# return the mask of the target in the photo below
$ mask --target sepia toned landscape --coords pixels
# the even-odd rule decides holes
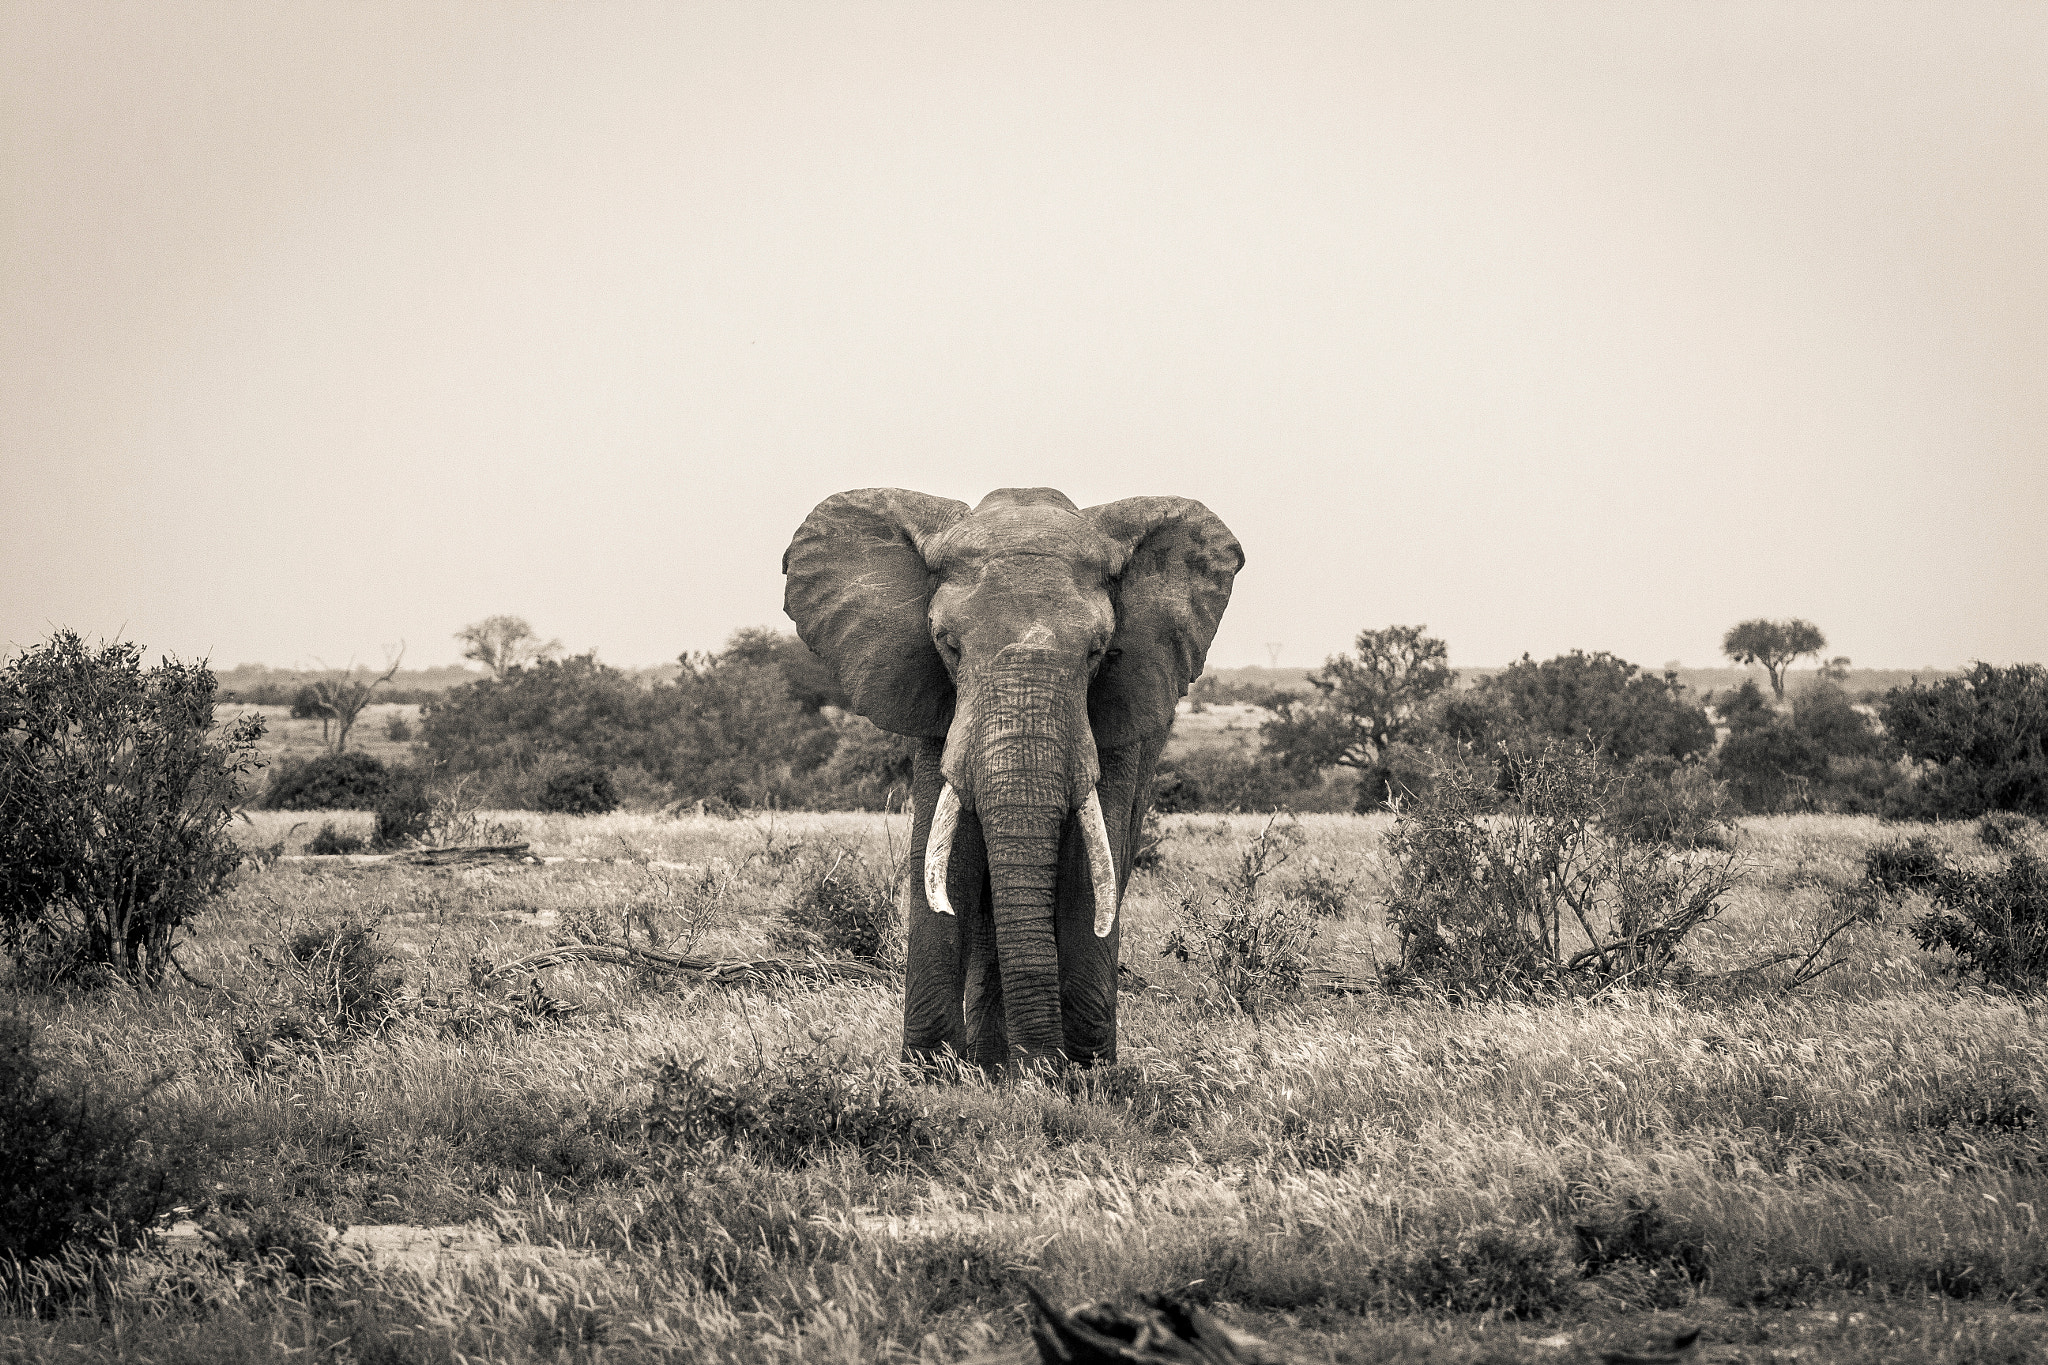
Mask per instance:
[[[0,1365],[2034,1365],[2048,1353],[2048,198],[2048,6],[1568,0],[935,3],[931,0],[14,0],[0,7]]]

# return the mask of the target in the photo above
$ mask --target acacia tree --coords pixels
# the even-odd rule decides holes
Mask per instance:
[[[361,712],[369,703],[376,687],[390,683],[402,660],[405,648],[401,641],[397,655],[384,673],[373,678],[359,677],[353,666],[336,678],[318,679],[309,684],[313,710],[323,719],[323,739],[327,737],[330,721],[334,727],[332,752],[342,753],[349,734]]]
[[[1426,625],[1396,625],[1361,631],[1355,642],[1356,653],[1330,656],[1322,669],[1307,676],[1317,690],[1309,696],[1277,694],[1268,703],[1275,716],[1260,728],[1265,749],[1299,772],[1335,765],[1366,769],[1375,765],[1390,745],[1419,723],[1422,705],[1455,682],[1457,674],[1448,667],[1445,641],[1425,635]]]
[[[1810,622],[1796,618],[1779,622],[1759,618],[1738,623],[1724,635],[1723,653],[1737,663],[1758,664],[1766,668],[1777,702],[1784,702],[1784,670],[1798,657],[1818,654],[1828,644],[1822,632]]]
[[[564,648],[559,639],[541,642],[536,631],[522,617],[500,614],[463,626],[453,637],[465,645],[461,657],[481,663],[498,679],[503,679],[511,669],[552,657]]]

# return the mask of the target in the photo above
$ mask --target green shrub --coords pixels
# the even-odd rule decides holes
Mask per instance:
[[[275,768],[260,804],[263,809],[302,810],[373,810],[390,785],[390,773],[383,761],[363,752],[346,751],[338,753],[324,753],[307,760],[285,760]]]
[[[413,729],[407,717],[401,712],[393,712],[386,718],[384,728],[387,740],[396,743],[409,742],[413,737]]]
[[[338,831],[332,822],[324,822],[314,836],[307,841],[306,850],[309,854],[327,856],[356,854],[362,852],[366,846],[366,841],[358,836]]]
[[[1987,848],[2004,849],[2024,846],[2027,838],[2035,828],[2035,821],[2024,815],[2007,811],[1989,812],[1979,820],[1977,827],[1978,838]]]
[[[1949,948],[1955,955],[1952,972],[1979,975],[1985,983],[2022,993],[2033,994],[2048,984],[2048,866],[2026,849],[2014,853],[2004,868],[1989,872],[1949,865],[1921,888],[1935,907],[1910,926],[1922,949]]]
[[[743,1073],[714,1074],[706,1060],[665,1060],[653,1069],[653,1096],[645,1116],[646,1133],[655,1144],[713,1157],[742,1150],[772,1165],[799,1166],[817,1160],[835,1146],[850,1146],[874,1161],[898,1161],[938,1148],[941,1133],[892,1064],[859,1062],[812,1053],[784,1058],[781,1064]]]
[[[1418,1309],[1462,1313],[1491,1313],[1514,1318],[1536,1318],[1569,1305],[1575,1296],[1578,1273],[1556,1240],[1538,1230],[1511,1224],[1496,1224],[1455,1232],[1399,1251],[1375,1268],[1374,1275],[1392,1300]]]
[[[1307,867],[1293,879],[1286,889],[1286,895],[1306,908],[1310,914],[1320,918],[1344,918],[1360,894],[1356,879],[1340,876],[1312,857]]]
[[[109,1231],[120,1234],[155,1212],[147,1206],[152,1180],[137,1160],[139,1129],[125,1108],[86,1093],[67,1093],[49,1084],[33,1055],[34,1031],[26,1018],[0,1015],[0,1277],[21,1261],[54,1255],[69,1241]]]
[[[1953,870],[1943,851],[1936,847],[1927,836],[1915,836],[1905,842],[1872,846],[1864,854],[1865,881],[1883,893],[1891,895],[1930,890],[1940,884]]]
[[[1965,677],[1944,679],[1930,686],[1914,685],[1886,693],[1879,712],[1886,731],[1919,766],[1910,797],[1901,801],[1898,813],[1918,818],[1969,819],[1997,809],[2048,817],[2048,666],[2023,663],[2001,668],[1978,662]]]
[[[1305,838],[1295,821],[1280,822],[1274,817],[1245,844],[1233,875],[1210,887],[1182,886],[1175,889],[1170,928],[1160,951],[1206,976],[1222,1004],[1257,1015],[1262,1006],[1296,996],[1310,963],[1309,946],[1318,933],[1314,922],[1321,908],[1288,892],[1267,893],[1263,882],[1289,858]]]
[[[246,1064],[259,1068],[275,1056],[323,1050],[384,1029],[396,1020],[395,1001],[405,981],[395,956],[372,925],[350,919],[328,924],[307,924],[280,930],[277,958],[252,949],[252,961],[267,972],[268,979],[239,1003],[241,1014],[235,1025],[235,1042]]]
[[[1216,746],[1179,753],[1155,775],[1155,801],[1166,814],[1201,811],[1266,813],[1282,809],[1304,788],[1304,775],[1276,758],[1238,747]]]
[[[32,955],[62,974],[101,967],[153,985],[164,977],[176,931],[204,906],[243,859],[227,828],[238,796],[237,777],[253,768],[262,718],[246,715],[217,737],[212,731],[215,681],[207,667],[166,661],[145,671],[139,647],[124,641],[92,650],[68,630],[28,649],[0,670],[0,938],[20,963]]]
[[[1677,1307],[1691,1297],[1694,1287],[1705,1283],[1710,1269],[1710,1254],[1692,1230],[1672,1220],[1654,1199],[1630,1195],[1617,1206],[1597,1212],[1573,1227],[1579,1244],[1577,1258],[1586,1277],[1598,1276],[1622,1266],[1636,1266],[1649,1273],[1655,1290],[1652,1307]]]
[[[1733,846],[1738,808],[1725,785],[1700,763],[1677,764],[1661,758],[1640,758],[1629,765],[1609,791],[1606,827],[1618,836],[1638,843],[1665,844],[1680,848],[1728,849]]]
[[[1760,814],[1813,809],[1817,806],[1816,792],[1829,774],[1828,754],[1817,741],[1786,723],[1771,723],[1730,735],[1715,755],[1716,770],[1744,811]]]
[[[378,848],[400,848],[421,843],[426,839],[435,821],[439,808],[428,788],[424,774],[412,769],[398,768],[391,771],[385,788],[374,803],[375,824],[374,843]]]
[[[1737,877],[1733,853],[1620,837],[1606,831],[1612,773],[1596,752],[1552,743],[1514,762],[1505,797],[1469,771],[1449,765],[1440,768],[1427,794],[1403,807],[1388,837],[1387,915],[1403,946],[1396,978],[1425,977],[1457,995],[1514,995],[1626,979],[1639,986],[1653,983],[1675,966],[1686,936],[1718,916]],[[1567,955],[1564,940],[1574,925],[1591,945]]]
[[[543,784],[536,803],[536,809],[549,813],[576,815],[610,813],[619,805],[615,787],[609,771],[593,765],[576,765],[554,772]]]
[[[804,852],[802,864],[780,908],[779,922],[771,927],[770,941],[780,951],[810,953],[874,963],[893,962],[899,956],[902,936],[896,912],[902,867],[893,859],[872,860],[861,851],[841,846]]]

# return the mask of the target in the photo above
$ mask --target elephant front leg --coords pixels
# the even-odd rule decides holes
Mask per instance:
[[[933,912],[924,890],[924,866],[933,815],[944,779],[940,771],[943,743],[928,739],[914,760],[912,791],[914,813],[910,855],[899,900],[906,927],[903,1061],[915,1065],[932,1065],[947,1054],[967,1057],[967,1043],[962,1010],[965,942],[959,917]],[[956,912],[967,908],[957,888],[963,862],[956,853],[949,868],[948,893]]]
[[[1059,945],[1064,1052],[1070,1061],[1083,1065],[1114,1064],[1117,1056],[1118,970],[1125,917],[1121,903],[1110,934],[1099,939],[1094,933],[1095,904],[1086,850],[1077,821],[1071,821],[1062,842],[1057,930]],[[1163,747],[1161,742],[1149,741],[1099,753],[1101,776],[1098,787],[1120,895],[1128,885],[1140,824],[1150,805],[1152,775]]]

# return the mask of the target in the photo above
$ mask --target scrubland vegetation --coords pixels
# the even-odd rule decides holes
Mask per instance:
[[[780,803],[898,806],[904,746],[846,717],[786,638],[755,632],[654,687],[585,658],[516,661],[428,707],[408,764],[341,748],[270,772],[264,810],[237,810],[260,727],[215,725],[210,673],[60,636],[5,672],[0,1021],[0,1360],[840,1360],[1017,1358],[1025,1283],[1062,1302],[1181,1290],[1303,1360],[1574,1361],[1703,1327],[1702,1360],[2017,1362],[2048,1354],[2041,992],[2048,981],[2040,668],[1991,669],[1886,696],[1872,716],[1823,691],[1718,699],[1712,716],[1676,686],[1603,654],[1524,662],[1460,689],[1420,628],[1395,628],[1307,694],[1189,730],[1159,785],[1163,806],[1353,805],[1372,813],[1166,814],[1125,900],[1120,1062],[1005,1084],[898,1068],[903,813],[786,813]],[[426,845],[526,844],[536,861],[442,867],[293,861],[288,857]],[[471,1252],[392,1263],[334,1234],[377,1224],[470,1227]],[[677,960],[852,962],[835,975],[769,967],[695,976]],[[559,955],[537,971],[512,965],[546,949],[639,947],[624,967]]]
[[[2010,1361],[2048,1349],[2040,1110],[2048,1068],[2030,996],[1986,987],[1947,951],[1917,947],[1912,926],[1939,907],[1914,876],[1999,872],[2041,838],[2035,826],[1887,828],[1874,818],[1807,815],[1743,821],[1730,836],[1745,873],[1659,985],[1471,995],[1382,984],[1405,946],[1385,907],[1398,877],[1392,816],[1168,816],[1156,866],[1137,875],[1125,903],[1127,983],[1118,1066],[1007,1086],[897,1072],[899,994],[890,986],[698,985],[587,963],[477,989],[481,971],[568,936],[620,936],[744,958],[816,920],[824,885],[885,886],[908,819],[862,814],[717,817],[489,815],[544,856],[611,860],[456,870],[252,861],[189,932],[181,977],[146,993],[12,983],[5,1012],[26,1022],[0,1075],[10,1134],[119,1114],[138,1138],[109,1170],[104,1142],[76,1152],[93,1179],[57,1258],[15,1264],[0,1355],[13,1359],[634,1359],[951,1360],[1018,1347],[1023,1280],[1066,1302],[1181,1286],[1301,1359],[1576,1360],[1704,1324],[1707,1360]],[[1189,898],[1227,905],[1261,843],[1285,845],[1249,896],[1296,926],[1296,969],[1261,975],[1254,1009],[1226,975],[1247,968],[1185,918]],[[328,1226],[477,1221],[505,1236],[504,1248],[426,1270],[365,1265],[328,1241]],[[1846,900],[1873,890],[1871,851],[1896,889],[1827,945],[1837,968],[1787,993],[1788,976]],[[153,1252],[141,1230],[180,1207],[214,1238],[203,1252]],[[237,823],[248,849],[298,851],[309,832],[284,811]],[[832,948],[889,959],[896,925]]]

